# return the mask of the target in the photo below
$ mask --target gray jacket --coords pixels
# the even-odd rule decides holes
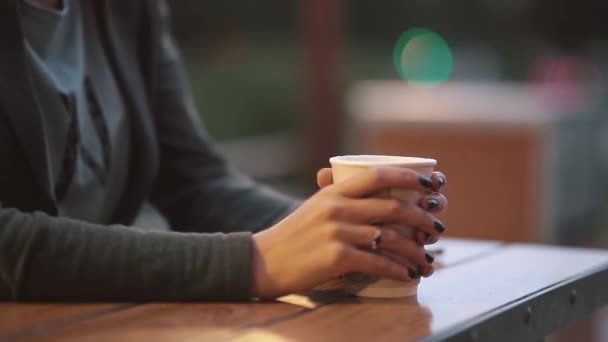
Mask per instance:
[[[163,0],[88,0],[99,18],[103,41],[127,104],[132,130],[132,147],[128,185],[110,225],[100,225],[57,216],[57,204],[54,190],[64,150],[51,148],[63,143],[48,144],[49,139],[66,139],[59,133],[45,131],[42,119],[60,116],[66,109],[58,94],[34,71],[25,56],[19,12],[22,0],[2,0],[0,7],[0,120],[0,300],[240,300],[250,298],[251,233],[269,226],[293,209],[296,202],[257,185],[232,169],[213,150],[196,120],[197,114],[184,78],[180,58],[169,33],[165,4]],[[174,232],[155,232],[126,227],[132,222],[144,200],[150,200],[169,220]]]

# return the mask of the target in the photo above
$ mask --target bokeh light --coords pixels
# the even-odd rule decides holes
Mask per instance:
[[[453,65],[453,58],[449,47],[445,40],[438,34],[430,30],[423,28],[414,28],[403,33],[399,38],[395,46],[393,58],[396,70],[402,79],[414,85],[427,86],[436,86],[448,80],[452,71]]]

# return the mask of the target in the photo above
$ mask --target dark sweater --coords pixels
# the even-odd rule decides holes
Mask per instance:
[[[164,0],[99,0],[81,1],[94,11],[102,42],[122,94],[129,117],[131,154],[126,187],[108,222],[87,222],[60,216],[57,185],[68,138],[49,128],[48,118],[65,118],[58,123],[59,131],[68,131],[70,122],[66,107],[53,85],[38,72],[25,52],[19,14],[22,0],[0,0],[0,108],[0,299],[9,300],[245,300],[250,297],[251,233],[270,226],[294,208],[298,203],[258,185],[234,170],[214,151],[197,121],[190,93],[184,79],[180,58],[169,33]],[[128,227],[145,199],[151,201],[169,220],[174,232],[156,232]]]

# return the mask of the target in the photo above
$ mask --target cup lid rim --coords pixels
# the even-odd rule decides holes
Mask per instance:
[[[387,155],[342,155],[338,156],[335,156],[329,159],[330,164],[334,165],[334,164],[354,166],[434,166],[438,163],[435,159],[418,157]],[[364,158],[367,160],[359,160]]]

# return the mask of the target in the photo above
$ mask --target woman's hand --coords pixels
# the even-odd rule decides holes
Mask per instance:
[[[432,191],[424,193],[425,194],[419,203],[419,206],[434,214],[438,214],[444,211],[447,207],[448,200],[441,192],[447,184],[446,178],[443,173],[436,171],[431,175],[432,185]],[[332,168],[322,168],[317,174],[317,184],[322,189],[332,184],[333,184]],[[436,243],[438,240],[438,235],[429,235],[425,232],[419,231],[416,234],[417,241],[421,244],[427,245]]]
[[[432,273],[432,259],[427,256],[422,246],[392,230],[374,226],[372,222],[390,222],[413,226],[429,236],[429,240],[436,239],[444,229],[442,224],[428,211],[416,205],[408,205],[394,198],[366,198],[370,194],[389,188],[405,188],[426,193],[432,191],[435,182],[408,169],[391,167],[381,167],[364,171],[339,184],[323,183],[324,187],[294,212],[276,225],[253,236],[252,292],[256,297],[268,298],[311,288],[347,272],[362,272],[402,281]],[[370,248],[379,231],[381,235],[380,249],[400,256],[418,266],[412,269],[379,254],[369,253],[361,248]],[[443,196],[438,196],[439,205],[445,205]]]

